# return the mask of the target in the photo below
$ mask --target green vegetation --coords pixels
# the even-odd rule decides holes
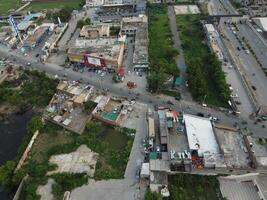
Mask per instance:
[[[95,108],[97,104],[97,103],[94,102],[89,100],[89,101],[86,102],[84,106],[84,108],[87,113],[91,113]]]
[[[5,103],[9,104],[9,105],[18,107],[22,111],[26,109],[27,107],[31,106],[38,107],[42,107],[46,106],[49,102],[55,91],[58,81],[49,78],[44,72],[34,71],[29,71],[25,70],[22,74],[19,79],[11,81],[7,81],[3,82],[0,86],[0,104]]]
[[[188,174],[178,174],[176,175],[170,175],[168,179],[169,183],[170,196],[169,199],[172,200],[218,200],[223,199],[221,195],[219,187],[219,183],[216,176],[211,176],[194,175]]]
[[[145,194],[145,200],[161,200],[162,199],[160,194],[155,192],[152,192],[148,189]]]
[[[202,42],[205,40],[205,35],[200,21],[204,17],[201,15],[178,15],[176,21],[177,19],[177,24],[182,43],[182,47],[184,50],[186,63],[188,67],[188,84],[194,98],[195,99],[201,102],[205,100],[206,103],[217,106],[227,106],[227,102],[230,95],[230,91],[228,86],[226,82],[224,72],[222,71],[221,64],[215,55],[211,53],[207,45]]]
[[[260,143],[258,144],[265,145],[267,144],[267,138],[259,138],[258,142]]]
[[[83,26],[88,25],[92,24],[91,23],[91,22],[90,18],[85,18],[87,19],[82,20],[84,19],[78,21],[77,23],[77,27],[75,28],[80,28],[80,30]]]
[[[149,32],[149,55],[150,69],[148,77],[148,83],[150,91],[156,92],[160,90],[164,87],[164,84],[169,77],[173,76],[174,81],[179,75],[179,70],[176,65],[175,58],[178,54],[178,52],[173,46],[172,36],[169,24],[169,21],[167,13],[167,6],[163,4],[158,5],[154,5],[148,4]]]
[[[120,31],[120,27],[118,26],[111,26],[110,29],[110,35],[113,36],[118,36]]]
[[[77,9],[75,10],[81,9],[84,4],[85,4],[85,0],[53,0],[55,1],[39,0],[41,1],[32,2],[29,7],[25,8],[28,10],[35,11],[35,12],[42,11],[46,9],[47,10],[57,10],[62,9],[68,7],[72,10]]]
[[[60,174],[55,174],[51,176],[55,181],[55,184],[52,185],[52,192],[57,199],[63,199],[63,195],[65,191],[70,191],[87,183],[88,181],[88,176],[85,174],[87,173],[75,174],[62,173]]]

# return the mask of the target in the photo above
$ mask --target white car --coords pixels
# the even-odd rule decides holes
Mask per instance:
[[[105,75],[105,72],[103,72],[99,75],[102,77],[106,76]]]

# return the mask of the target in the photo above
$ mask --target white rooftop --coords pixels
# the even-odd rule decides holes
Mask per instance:
[[[211,122],[208,118],[204,118],[192,115],[186,114],[184,114],[184,117],[188,141],[190,150],[197,150],[199,156],[203,156],[203,153],[212,153],[217,154],[219,153],[219,149],[214,133]]]
[[[203,26],[205,26],[208,32],[215,32],[215,28],[214,28],[213,24],[206,24]]]
[[[265,31],[267,31],[267,17],[257,17],[259,18],[254,18],[254,21]]]

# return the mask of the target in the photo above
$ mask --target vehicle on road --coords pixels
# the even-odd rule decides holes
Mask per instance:
[[[204,114],[204,113],[199,112],[198,114],[197,112],[197,116],[202,117],[206,116]]]
[[[173,105],[175,104],[171,101],[169,100],[168,99],[167,104]]]
[[[156,152],[160,152],[160,146],[158,144],[156,147]]]
[[[253,85],[250,87],[255,91],[256,91],[256,87]]]
[[[131,89],[136,87],[136,83],[134,82],[129,82],[131,81],[127,82],[127,86],[130,90]]]

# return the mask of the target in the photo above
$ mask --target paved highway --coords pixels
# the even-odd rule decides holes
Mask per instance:
[[[220,24],[224,27],[221,28],[226,32],[226,37],[231,41],[233,53],[235,53],[231,55],[234,56],[239,60],[241,65],[240,67],[243,71],[247,78],[251,87],[255,87],[254,92],[257,97],[258,100],[260,105],[266,106],[267,102],[267,79],[262,70],[251,53],[248,53],[242,49],[241,43],[237,40],[236,36],[231,29],[231,26],[226,25],[223,23]],[[243,34],[240,33],[241,31],[236,30],[236,33],[240,40],[242,40],[242,38]],[[231,19],[223,19],[228,21]],[[238,51],[237,48],[241,48]]]

